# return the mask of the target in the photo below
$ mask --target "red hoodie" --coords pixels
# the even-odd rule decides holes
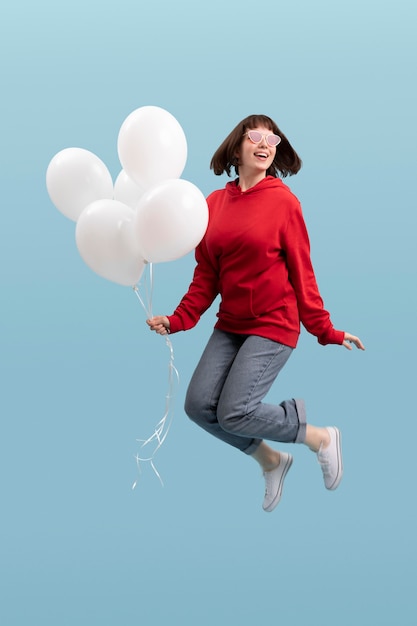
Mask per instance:
[[[280,179],[269,176],[243,193],[236,182],[228,182],[225,188],[214,192],[208,197],[209,223],[206,233],[195,253],[197,263],[191,285],[172,316],[169,317],[171,333],[192,328],[220,293],[221,299],[215,327],[226,332],[259,335],[292,347],[296,346],[300,331],[300,320],[310,333],[316,336],[321,344],[343,344],[344,333],[333,328],[329,314],[323,307],[323,302],[318,289],[310,257],[310,244],[299,201]]]

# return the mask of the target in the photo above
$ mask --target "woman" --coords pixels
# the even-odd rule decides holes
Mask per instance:
[[[216,326],[192,377],[186,396],[185,411],[192,420],[213,435],[253,457],[261,466],[265,479],[264,511],[271,512],[280,501],[284,480],[293,460],[292,455],[274,450],[264,441],[303,443],[316,453],[327,489],[334,490],[339,485],[343,472],[340,431],[335,427],[317,427],[306,423],[304,401],[291,398],[278,405],[264,404],[263,399],[297,344],[301,323],[323,344],[339,344],[351,350],[351,343],[363,351],[364,346],[358,337],[334,328],[320,296],[310,258],[309,240],[299,201],[278,177],[296,174],[301,166],[301,160],[273,120],[264,115],[251,115],[240,122],[215,152],[210,166],[217,176],[234,168],[239,178],[208,196],[209,223],[205,236],[196,250],[196,265],[191,285],[172,316],[156,316],[147,321],[150,329],[162,335],[192,328],[220,293],[221,298]]]

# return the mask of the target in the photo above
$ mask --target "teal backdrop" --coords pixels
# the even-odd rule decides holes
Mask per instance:
[[[168,626],[194,626],[271,624],[336,626],[416,626],[415,412],[416,280],[416,3],[409,0],[296,1],[267,0],[260,4],[247,1],[133,0],[5,3],[1,12],[1,207],[0,252],[1,257],[0,622],[6,626]],[[366,353],[321,345],[303,330],[298,348],[270,393],[270,401],[304,396],[311,423],[340,425],[344,441],[345,477],[337,493],[325,492],[315,457],[303,447],[293,448],[295,459],[280,506],[269,516],[262,511],[263,480],[256,463],[198,430],[183,414],[183,401],[188,381],[214,324],[216,308],[210,309],[194,330],[171,337],[179,378],[171,429],[155,460],[163,487],[147,462],[138,477],[135,461],[140,439],[150,435],[164,412],[169,356],[164,340],[147,330],[144,313],[133,291],[99,277],[84,264],[75,246],[74,225],[51,204],[45,185],[46,168],[56,152],[72,146],[90,149],[104,161],[115,179],[121,169],[117,154],[117,134],[127,114],[144,105],[161,106],[177,118],[187,136],[188,156],[183,176],[206,194],[227,182],[209,171],[210,157],[226,135],[245,115],[261,112],[274,117],[303,159],[303,170],[287,182],[303,204],[319,286],[335,326],[359,335],[366,345]],[[174,262],[154,264],[153,312],[170,314],[192,280],[193,253]]]

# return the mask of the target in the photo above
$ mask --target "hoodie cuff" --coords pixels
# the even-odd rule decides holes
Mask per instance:
[[[342,345],[344,340],[345,332],[339,330],[333,329],[324,335],[323,335],[318,338],[318,342],[322,345],[335,344]]]
[[[173,334],[179,331],[183,330],[183,328],[180,320],[177,315],[174,314],[170,316],[167,316],[170,324],[170,334]]]

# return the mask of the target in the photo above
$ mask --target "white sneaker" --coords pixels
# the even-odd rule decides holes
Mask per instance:
[[[263,505],[263,509],[267,512],[272,512],[279,502],[281,498],[284,479],[293,462],[293,456],[284,452],[280,452],[280,463],[276,468],[270,471],[264,471],[265,485],[265,495]]]
[[[328,427],[325,429],[329,432],[330,438],[330,444],[324,449],[321,445],[317,455],[318,461],[322,469],[325,487],[329,490],[335,490],[338,486],[342,478],[343,472],[343,467],[341,445],[341,435],[339,429],[335,427]]]

